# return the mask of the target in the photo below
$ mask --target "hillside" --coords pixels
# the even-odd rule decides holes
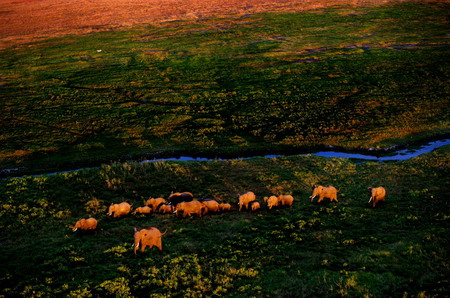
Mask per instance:
[[[26,47],[10,48],[2,51],[0,57],[1,79],[0,83],[1,127],[0,170],[11,175],[39,173],[98,165],[112,161],[183,155],[216,157],[267,154],[298,153],[331,146],[349,151],[380,150],[439,136],[450,131],[449,99],[450,95],[449,79],[448,4],[402,4],[378,7],[335,7],[304,12],[266,13],[177,21],[82,35],[72,35],[33,43]]]

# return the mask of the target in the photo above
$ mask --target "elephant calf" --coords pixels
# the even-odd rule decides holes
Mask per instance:
[[[162,204],[164,205],[161,205],[159,209],[158,208],[159,213],[166,214],[166,213],[170,213],[174,211],[172,206],[167,204]]]
[[[294,199],[292,195],[281,195],[278,197],[279,203],[279,205],[284,206],[289,206],[289,207],[293,205],[293,203]]]
[[[223,203],[219,204],[219,210],[222,211],[230,211],[231,209],[231,204],[227,203]]]
[[[143,207],[137,207],[133,212],[133,214],[150,214],[152,210],[149,206],[145,206]]]
[[[264,197],[264,202],[266,202],[269,210],[270,210],[274,207],[279,205],[279,202],[278,197],[274,196],[269,196],[271,197]]]
[[[256,201],[252,201],[251,206],[251,210],[254,211],[255,211],[261,208],[261,207],[260,203]]]
[[[204,200],[200,200],[200,202],[206,206],[206,212],[204,213],[215,213],[219,211],[219,204],[217,201],[210,199],[206,199]]]

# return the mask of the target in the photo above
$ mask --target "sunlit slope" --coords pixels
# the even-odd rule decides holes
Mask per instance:
[[[449,132],[449,51],[447,15],[448,5],[401,4],[396,6],[376,8],[339,8],[292,14],[263,14],[225,19],[210,19],[161,23],[157,26],[69,37],[2,51],[0,57],[1,78],[0,97],[2,115],[0,119],[1,131],[0,166],[4,168],[50,169],[96,163],[122,157],[131,158],[143,153],[180,152],[195,154],[243,154],[255,151],[280,152],[307,147],[330,145],[353,149],[387,147]]]

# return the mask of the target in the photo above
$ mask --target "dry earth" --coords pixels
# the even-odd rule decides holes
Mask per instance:
[[[214,16],[224,16],[248,14],[270,11],[296,11],[314,9],[337,5],[375,5],[390,2],[390,0],[0,0],[0,49],[49,37],[53,37],[68,34],[84,34],[92,32],[117,29],[121,27],[134,26],[141,24],[149,24],[173,20],[188,19],[194,20]],[[450,0],[440,0],[440,2],[446,2]]]

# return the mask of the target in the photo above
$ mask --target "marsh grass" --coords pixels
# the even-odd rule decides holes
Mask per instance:
[[[449,150],[447,146],[424,156],[407,161],[386,163],[358,163],[344,159],[328,159],[312,156],[241,160],[235,161],[132,163],[105,165],[100,168],[50,176],[15,178],[0,181],[0,272],[1,296],[194,296],[199,297],[222,296],[405,296],[424,296],[445,295],[449,288],[448,237],[450,216],[448,198]],[[199,197],[211,197],[233,204],[232,212],[183,219],[171,215],[128,216],[119,219],[107,218],[105,208],[112,202],[128,201],[139,207],[150,196],[167,196],[172,191],[190,191]],[[253,190],[262,204],[262,197],[275,193],[290,193],[296,198],[293,207],[268,210],[265,205],[257,212],[237,212],[236,193]],[[170,231],[163,239],[163,251],[149,250],[133,255],[133,227],[144,228],[151,226]],[[310,203],[311,183],[330,184],[339,188],[338,203]],[[388,190],[386,202],[375,209],[368,207],[367,187],[382,185]],[[74,234],[70,228],[78,218],[93,216],[99,220],[98,231]]]
[[[2,51],[0,56],[1,80],[0,94],[2,115],[0,122],[2,129],[0,159],[1,168],[19,168],[16,174],[69,168],[135,158],[145,154],[177,154],[240,155],[255,152],[294,151],[307,147],[337,145],[347,149],[382,148],[448,132],[448,33],[446,4],[411,4],[406,3],[386,7],[368,8],[335,8],[302,13],[262,14],[224,19],[214,18],[196,21],[171,22],[124,31],[120,30],[54,39]]]

